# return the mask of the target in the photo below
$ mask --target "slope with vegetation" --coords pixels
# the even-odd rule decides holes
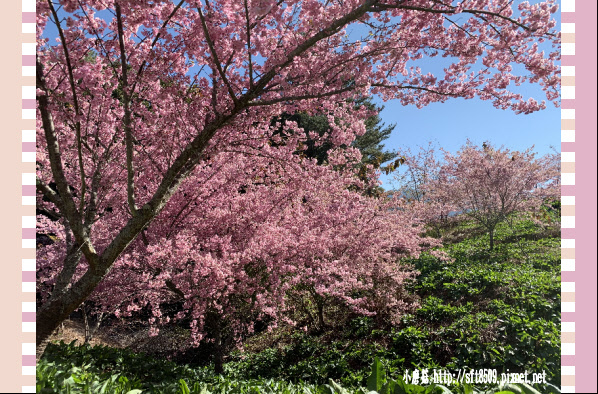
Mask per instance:
[[[321,392],[330,379],[351,392],[368,385],[373,360],[380,359],[381,367],[391,379],[398,381],[405,371],[424,368],[455,371],[459,369],[496,369],[498,374],[509,372],[546,372],[548,385],[536,386],[542,393],[560,386],[560,241],[558,229],[558,210],[546,206],[542,213],[553,223],[541,225],[525,216],[515,215],[497,227],[495,248],[488,251],[488,235],[469,220],[454,218],[442,227],[445,243],[442,249],[451,259],[444,262],[429,253],[401,262],[415,267],[421,274],[408,285],[409,292],[419,299],[420,308],[404,316],[396,327],[373,317],[355,316],[331,305],[325,311],[326,327],[305,332],[301,327],[282,326],[270,332],[265,331],[252,337],[241,352],[235,352],[228,358],[222,378],[214,375],[209,358],[197,350],[174,357],[172,362],[159,361],[151,356],[104,347],[85,348],[72,345],[53,345],[38,367],[38,382],[43,387],[57,387],[61,379],[96,380],[132,389],[153,387],[183,392],[181,378],[191,388],[219,392],[237,387],[240,392]],[[430,387],[405,392],[440,392]],[[463,386],[449,388],[457,393],[466,392]],[[476,390],[491,390],[492,386],[478,385]]]

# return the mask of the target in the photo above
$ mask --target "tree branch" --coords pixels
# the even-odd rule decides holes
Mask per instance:
[[[313,99],[327,97],[343,93],[354,89],[353,85],[340,89],[336,90],[318,94],[310,94],[293,96],[281,97],[276,99],[256,101],[250,102],[246,105],[251,107],[256,106],[265,106],[270,105],[281,102],[290,101],[295,101]]]
[[[420,90],[440,95],[454,97],[459,97],[459,95],[457,94],[440,92],[435,90],[423,87],[407,85],[397,86],[378,83],[374,83],[370,86],[379,87],[390,88],[407,89]]]
[[[239,101],[245,102],[249,102],[259,94],[275,76],[278,72],[293,62],[294,58],[299,56],[320,41],[337,33],[342,27],[366,14],[369,8],[376,0],[366,0],[363,4],[342,17],[332,21],[330,25],[326,28],[322,29],[299,45],[287,55],[286,60],[277,67],[274,66],[260,78],[255,87],[242,96]]]
[[[127,70],[128,66],[124,42],[124,36],[121,11],[120,5],[116,1],[115,8],[117,21],[122,75],[121,81],[122,85],[124,113],[123,124],[125,133],[126,151],[127,185],[127,198],[129,209],[134,217],[137,212],[137,208],[135,204],[134,172],[133,153],[133,142],[131,122],[131,117],[130,98],[128,90]]]
[[[80,110],[77,93],[75,87],[72,65],[66,41],[62,28],[53,4],[52,0],[48,0],[48,3],[56,24],[59,34],[64,52],[68,73],[69,82],[73,97],[73,104],[75,112],[75,128],[77,143],[77,150],[79,166],[81,187],[80,188],[81,193],[79,211],[82,212],[84,205],[86,189],[85,176],[82,154],[81,133],[81,128],[80,121],[78,118],[80,114]]]
[[[91,267],[98,263],[98,256],[81,221],[81,214],[77,209],[64,172],[59,145],[55,130],[52,116],[48,108],[48,100],[46,84],[42,65],[38,58],[36,58],[36,77],[37,87],[46,93],[37,96],[38,105],[40,112],[49,156],[53,177],[56,183],[59,195],[64,207],[63,211],[69,226],[73,232],[77,244],[81,245],[82,250]]]
[[[239,105],[238,104],[238,100],[223,70],[220,62],[214,47],[214,44],[210,36],[205,19],[200,7],[196,7],[200,17],[203,32],[207,43],[211,53],[212,59],[219,74],[223,82],[226,86],[229,94],[235,106]]]
[[[418,11],[433,13],[455,14],[456,7],[452,7],[445,5],[451,8],[446,9],[438,9],[423,7],[403,5],[381,4],[377,4],[369,8],[369,11],[376,12],[385,11],[391,9],[400,9]],[[488,15],[500,18],[509,22],[527,31],[532,31],[529,27],[514,19],[496,12],[482,10],[468,9],[463,9],[460,13],[468,13],[474,15]]]
[[[60,199],[63,203],[64,213],[75,233],[80,235],[80,216],[69,188],[64,172],[60,150],[60,148],[56,134],[52,116],[48,108],[48,99],[43,68],[38,58],[36,58],[36,76],[37,88],[45,92],[45,94],[37,96],[42,123],[42,127],[44,131],[53,178],[57,185],[58,192]]]
[[[244,0],[244,5],[246,20],[246,35],[247,43],[248,59],[248,63],[249,83],[250,89],[254,87],[253,74],[253,66],[251,50],[251,36],[250,31],[249,14],[247,0]]]
[[[40,179],[36,177],[36,190],[40,192],[49,200],[61,210],[64,210],[64,204],[59,195],[47,185],[40,180]]]

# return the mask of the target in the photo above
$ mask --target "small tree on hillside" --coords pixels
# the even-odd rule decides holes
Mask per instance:
[[[553,155],[536,158],[531,147],[524,152],[512,151],[502,147],[497,149],[486,142],[480,147],[468,142],[454,155],[445,151],[445,163],[440,169],[438,179],[430,184],[436,195],[449,201],[459,211],[472,218],[487,230],[490,238],[490,251],[494,246],[494,233],[497,225],[502,222],[511,214],[537,208],[549,197],[558,198],[559,193],[558,182],[558,170]]]
[[[400,170],[395,173],[393,179],[397,184],[396,191],[399,192],[400,196],[410,201],[424,202],[428,196],[426,196],[425,186],[432,180],[437,178],[439,168],[439,164],[435,154],[434,144],[430,142],[427,147],[420,146],[415,154],[409,148],[403,149],[397,154],[405,160]]]
[[[446,222],[449,213],[454,210],[452,205],[446,196],[435,192],[433,185],[438,179],[441,165],[437,152],[438,148],[431,142],[426,146],[419,146],[416,154],[410,148],[403,149],[398,152],[399,158],[402,162],[398,171],[396,171],[393,178],[396,183],[395,193],[406,202],[406,208],[414,212],[420,220],[433,227],[439,237],[440,235],[440,226]]]

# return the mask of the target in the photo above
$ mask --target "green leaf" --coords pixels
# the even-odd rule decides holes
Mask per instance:
[[[335,394],[334,389],[333,387],[328,384],[322,384],[324,385],[320,385],[317,390],[318,394]]]
[[[400,379],[396,381],[395,382],[394,390],[392,394],[408,394],[408,391],[409,385],[402,380],[404,379]]]
[[[450,389],[449,389],[445,386],[444,385],[436,384],[435,387],[440,389],[441,390],[436,392],[439,394],[453,394]]]
[[[98,392],[101,394],[105,393],[108,385],[111,381],[110,379],[107,379],[100,388]]]
[[[545,383],[546,386],[549,391],[549,394],[560,394],[561,392],[560,388],[557,387],[551,384],[547,383]]]
[[[348,391],[333,380],[331,379],[329,379],[329,383],[331,387],[336,391],[333,392],[340,394],[348,394]]]
[[[190,394],[190,391],[188,386],[184,380],[182,379],[180,379],[179,382],[179,386],[181,394]]]
[[[393,380],[389,380],[382,386],[379,392],[381,393],[379,394],[393,394],[394,390],[395,385],[396,387],[396,382]]]
[[[367,378],[367,388],[372,391],[380,391],[381,388],[384,382],[384,378],[381,364],[377,356],[372,365],[372,371],[371,375]]]
[[[511,391],[515,394],[521,394],[523,393],[521,389],[517,384],[509,383],[502,386],[502,389],[509,391]]]
[[[540,392],[535,389],[530,385],[525,383],[518,383],[518,386],[520,386],[523,393],[524,394],[541,394]]]

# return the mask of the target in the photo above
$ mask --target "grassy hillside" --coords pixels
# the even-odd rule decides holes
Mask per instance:
[[[374,359],[379,358],[390,379],[398,379],[408,369],[445,369],[455,373],[460,369],[496,369],[498,374],[512,372],[546,373],[547,382],[560,387],[560,235],[557,228],[544,228],[527,219],[513,218],[510,223],[500,224],[495,236],[497,242],[493,251],[488,251],[489,237],[465,220],[444,227],[445,245],[442,249],[452,258],[453,262],[444,262],[426,253],[419,258],[401,262],[413,265],[421,274],[408,286],[409,293],[419,298],[420,308],[402,318],[401,324],[394,327],[373,318],[343,315],[331,308],[325,316],[330,328],[316,333],[286,326],[270,333],[264,332],[249,340],[243,351],[233,353],[225,366],[226,378],[212,375],[207,357],[199,351],[178,358],[190,365],[183,365],[106,347],[79,347],[72,345],[50,346],[38,368],[38,386],[49,389],[74,376],[124,386],[105,392],[124,392],[131,389],[159,388],[157,392],[185,392],[179,379],[184,379],[192,390],[195,381],[198,394],[208,382],[213,392],[234,392],[234,387],[258,387],[255,392],[317,392],[332,379],[347,388],[367,387]],[[550,386],[536,386],[546,393]],[[72,373],[72,367],[83,368]]]

